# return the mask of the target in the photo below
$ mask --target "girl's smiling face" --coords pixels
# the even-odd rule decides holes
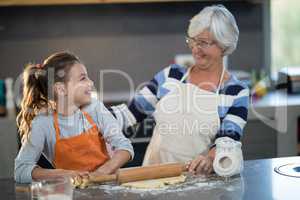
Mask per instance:
[[[89,104],[91,101],[91,93],[92,91],[94,86],[93,81],[90,80],[87,73],[86,67],[82,64],[81,63],[77,63],[73,65],[68,74],[68,80],[66,84],[66,90],[68,101],[68,102],[77,106],[78,107]]]

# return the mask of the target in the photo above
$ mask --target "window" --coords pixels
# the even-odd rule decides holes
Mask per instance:
[[[276,78],[278,70],[283,67],[293,67],[297,66],[300,67],[300,0],[271,0],[271,44],[272,48],[271,57],[271,72],[273,77]]]

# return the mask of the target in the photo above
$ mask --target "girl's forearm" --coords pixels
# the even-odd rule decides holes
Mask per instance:
[[[100,167],[95,171],[97,174],[97,171],[102,173],[105,174],[111,174],[115,172],[121,167],[125,164],[130,160],[131,156],[129,152],[125,150],[117,150],[114,154],[112,158]]]
[[[73,177],[79,174],[79,172],[74,171],[70,170],[56,169],[47,169],[39,167],[37,167],[32,170],[32,179],[36,181],[46,179],[52,178],[67,177]]]

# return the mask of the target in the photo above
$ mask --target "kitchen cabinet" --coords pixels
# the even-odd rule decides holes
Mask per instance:
[[[175,2],[184,1],[182,0],[2,0],[1,2],[0,0],[0,5],[5,6],[27,5],[62,5],[81,4],[96,4],[115,3],[142,3],[161,2]]]
[[[277,154],[277,135],[278,133],[272,128],[257,119],[249,119],[246,126],[244,130],[242,141],[242,147],[244,158],[245,160],[258,159],[269,158],[273,158],[278,157]]]
[[[14,171],[14,160],[16,156],[18,149],[17,131],[16,122],[14,119],[2,118],[0,118],[0,128],[1,126],[0,135],[0,178],[4,178],[13,177]]]
[[[166,2],[184,2],[184,0],[1,0],[0,2],[0,6],[20,6],[41,5],[57,5],[86,4],[97,4],[118,3],[145,3]],[[264,0],[244,0],[245,2],[260,3]],[[205,1],[205,0],[188,0],[191,1]],[[220,1],[211,0],[209,1],[214,2],[218,2]],[[233,0],[227,0],[227,2],[230,1],[235,1]],[[207,3],[209,0],[206,0]]]
[[[275,153],[275,157],[292,156],[298,155],[298,119],[300,115],[300,94],[289,95],[286,90],[276,91],[269,93],[260,100],[250,103],[248,121],[248,123],[245,129],[245,136],[247,141],[245,141],[245,145],[251,144],[254,150],[256,155],[267,155],[268,153],[262,151],[270,151],[270,158]],[[274,148],[270,144],[276,145],[276,153],[274,152]],[[250,140],[246,137],[252,137],[255,140]],[[266,158],[264,157],[256,157],[259,158]],[[269,148],[265,149],[267,145]],[[254,138],[260,138],[258,140]]]

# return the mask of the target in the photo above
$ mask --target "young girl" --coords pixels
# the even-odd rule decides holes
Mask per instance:
[[[66,52],[54,53],[41,64],[34,65],[30,64],[25,68],[23,76],[24,82],[23,96],[20,113],[17,119],[20,133],[22,138],[22,146],[15,161],[15,181],[22,183],[29,183],[34,180],[66,176],[73,177],[81,177],[86,175],[107,174],[113,173],[134,156],[133,148],[129,140],[124,137],[118,124],[110,113],[100,101],[91,99],[91,92],[93,88],[93,83],[89,78],[85,67],[76,56]],[[45,169],[38,166],[37,163],[41,155],[42,154],[51,162],[55,169]],[[110,158],[105,144],[108,143],[114,151],[113,156]]]

